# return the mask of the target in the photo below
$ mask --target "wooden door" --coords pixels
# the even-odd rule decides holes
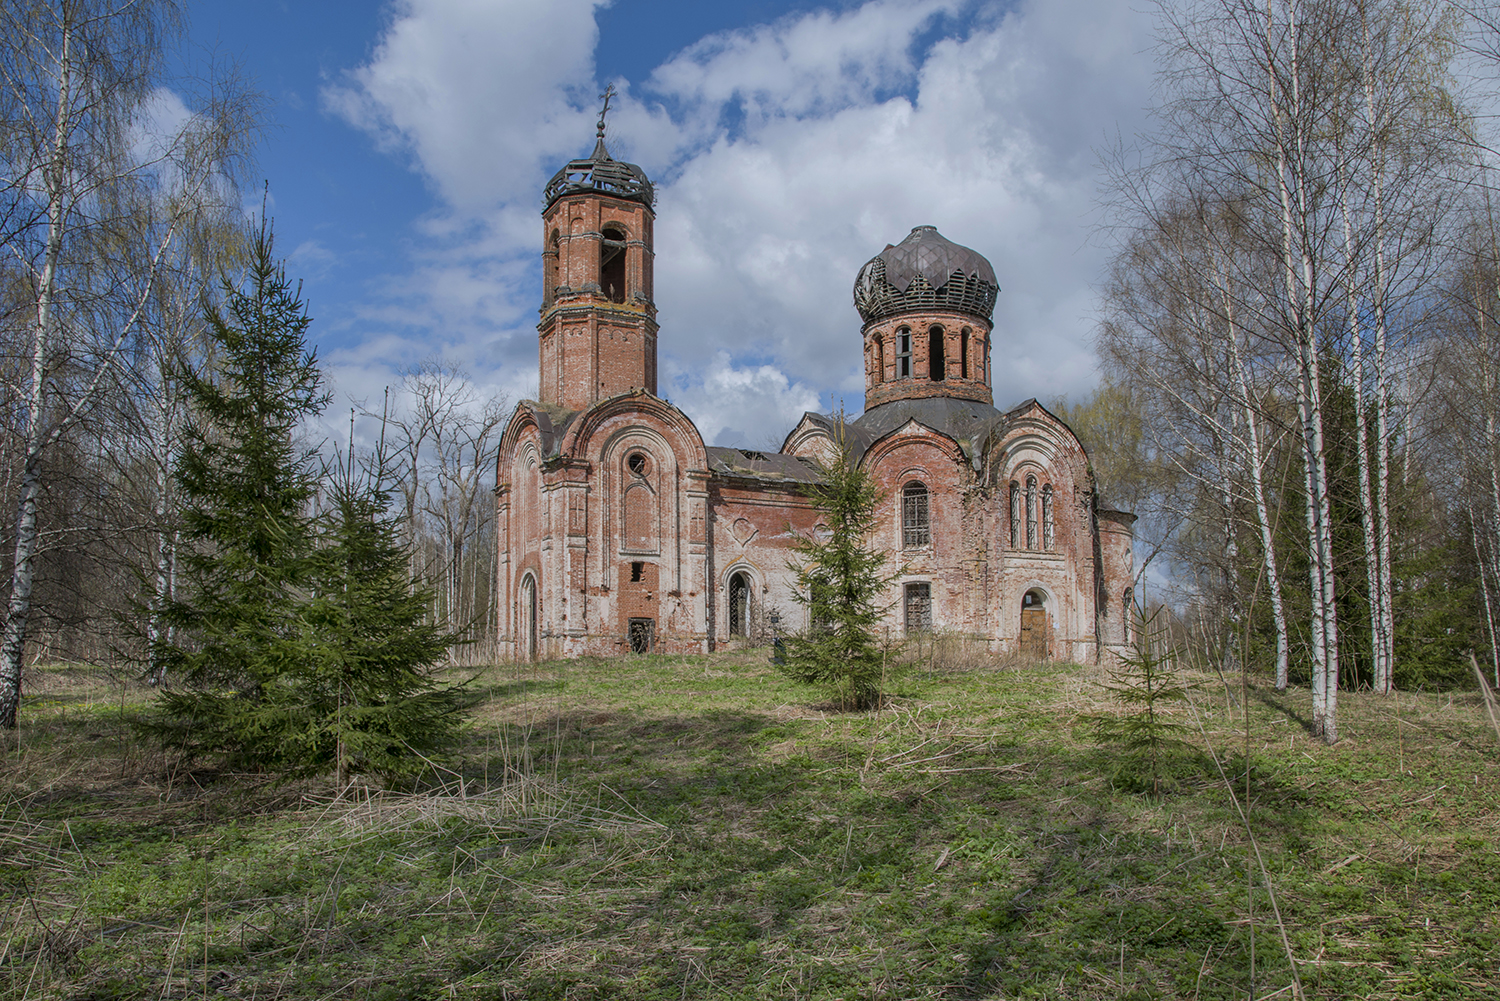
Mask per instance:
[[[1024,607],[1021,614],[1020,649],[1025,655],[1040,660],[1046,660],[1050,654],[1050,643],[1048,618],[1045,607]]]

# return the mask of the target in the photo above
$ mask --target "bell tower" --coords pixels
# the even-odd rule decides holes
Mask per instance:
[[[605,146],[605,118],[613,91],[612,85],[604,94],[595,148],[589,157],[571,161],[551,179],[544,190],[543,297],[539,320],[540,401],[572,410],[582,410],[606,398],[636,389],[657,393],[656,309],[653,300],[654,189],[641,167],[612,159]]]

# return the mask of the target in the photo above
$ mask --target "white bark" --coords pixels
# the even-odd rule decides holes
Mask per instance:
[[[0,80],[0,102],[6,114],[4,209],[6,254],[30,268],[35,310],[26,332],[30,379],[15,401],[17,432],[25,451],[16,485],[13,559],[3,636],[0,640],[0,726],[15,727],[40,548],[37,510],[46,487],[49,453],[87,420],[105,394],[123,383],[133,358],[127,348],[140,336],[165,258],[177,239],[180,222],[201,204],[206,192],[231,179],[222,170],[241,153],[250,133],[248,96],[234,87],[213,93],[208,108],[173,136],[154,136],[155,149],[143,159],[139,115],[159,81],[162,40],[175,24],[175,8],[159,0],[113,5],[82,0],[55,0],[0,12],[7,73]]]
[[[1243,465],[1250,479],[1258,529],[1260,533],[1263,565],[1266,571],[1276,637],[1275,684],[1277,691],[1285,691],[1289,681],[1289,640],[1274,538],[1274,524],[1267,501],[1264,480],[1265,457],[1256,406],[1239,343],[1239,334],[1234,318],[1233,298],[1226,279],[1224,283],[1224,307],[1229,355],[1246,429],[1243,453]]]
[[[1383,631],[1385,622],[1380,584],[1380,553],[1379,538],[1381,525],[1375,505],[1371,485],[1372,474],[1365,403],[1366,377],[1364,355],[1364,330],[1360,321],[1359,256],[1355,248],[1351,216],[1348,172],[1341,160],[1339,172],[1341,187],[1340,198],[1345,250],[1344,282],[1349,346],[1353,367],[1352,378],[1356,431],[1357,469],[1364,560],[1369,601],[1372,659],[1372,688],[1383,694],[1389,690],[1388,643]]]
[[[1288,311],[1296,346],[1298,410],[1302,434],[1309,564],[1313,673],[1313,731],[1329,743],[1337,742],[1336,702],[1338,678],[1338,640],[1330,516],[1316,322],[1313,313],[1316,290],[1314,258],[1308,245],[1310,212],[1307,170],[1307,112],[1301,101],[1302,78],[1298,5],[1295,0],[1287,6],[1287,31],[1290,41],[1287,72],[1290,89],[1283,100],[1275,54],[1272,5],[1268,0],[1265,33],[1266,74],[1275,139],[1276,180],[1282,228],[1282,255]]]
[[[72,127],[73,79],[72,40],[71,26],[64,26],[57,63],[57,100],[53,124],[50,162],[44,169],[48,224],[43,260],[36,296],[36,310],[31,339],[31,378],[23,417],[24,465],[20,480],[15,521],[15,545],[6,622],[0,644],[0,726],[15,728],[21,693],[21,676],[35,575],[34,559],[37,546],[37,500],[41,482],[40,466],[47,432],[45,415],[48,364],[53,332],[57,271],[65,230],[69,135]]]

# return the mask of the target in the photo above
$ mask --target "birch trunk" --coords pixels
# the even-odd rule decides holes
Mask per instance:
[[[1254,401],[1240,348],[1232,297],[1226,288],[1224,302],[1231,366],[1235,377],[1246,429],[1244,463],[1251,485],[1272,607],[1276,641],[1275,686],[1277,691],[1285,691],[1289,680],[1289,647],[1288,630],[1281,590],[1281,583],[1274,539],[1274,528],[1264,487],[1264,454]]]
[[[1381,521],[1376,510],[1371,484],[1372,478],[1365,400],[1364,330],[1360,320],[1360,300],[1357,287],[1359,264],[1355,248],[1350,206],[1349,177],[1341,156],[1339,171],[1341,189],[1340,204],[1344,235],[1345,263],[1344,275],[1346,318],[1353,369],[1352,378],[1355,407],[1357,466],[1364,562],[1369,600],[1372,661],[1372,688],[1383,694],[1389,690],[1389,677],[1380,586],[1380,559],[1379,532]]]
[[[1377,527],[1374,551],[1376,570],[1371,590],[1375,691],[1384,695],[1394,690],[1394,657],[1393,581],[1391,566],[1392,534],[1390,524],[1389,485],[1390,450],[1386,312],[1388,285],[1385,255],[1386,233],[1385,200],[1385,140],[1387,121],[1377,110],[1374,89],[1376,74],[1373,64],[1369,16],[1362,10],[1362,52],[1366,123],[1370,133],[1370,169],[1373,186],[1374,232],[1374,281],[1371,295],[1375,326],[1374,391],[1375,414],[1374,503],[1373,517]],[[1369,464],[1363,443],[1359,454],[1362,468]]]
[[[22,671],[35,575],[34,563],[37,547],[37,503],[41,480],[40,467],[46,434],[47,388],[47,360],[52,341],[58,263],[65,233],[64,223],[73,81],[71,24],[65,24],[58,56],[57,103],[53,126],[50,162],[45,171],[48,225],[43,264],[36,296],[36,314],[32,329],[31,371],[22,426],[26,449],[15,518],[15,544],[6,622],[0,644],[0,728],[16,728],[22,683]]]
[[[1273,11],[1268,0],[1266,23],[1266,63],[1276,143],[1275,157],[1282,230],[1282,252],[1288,307],[1295,337],[1298,366],[1298,405],[1304,456],[1310,587],[1313,672],[1313,732],[1330,744],[1337,741],[1336,704],[1338,669],[1338,642],[1320,379],[1315,326],[1311,314],[1315,289],[1315,264],[1306,244],[1309,213],[1307,182],[1307,125],[1300,97],[1301,72],[1296,2],[1288,6],[1290,106],[1283,112],[1272,40]]]

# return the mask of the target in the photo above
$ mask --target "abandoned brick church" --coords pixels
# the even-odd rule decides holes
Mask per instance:
[[[706,446],[692,420],[657,395],[657,326],[653,290],[653,185],[638,166],[612,159],[604,147],[602,122],[594,153],[561,169],[544,189],[539,399],[519,403],[501,440],[497,474],[499,639],[502,650],[519,659],[646,652],[704,652],[805,627],[806,609],[794,600],[791,543],[796,534],[817,532],[819,518],[802,493],[835,446],[836,418],[807,412],[775,453]],[[1134,515],[1100,508],[1085,450],[1068,427],[1032,399],[1000,412],[992,402],[992,314],[999,288],[989,261],[925,225],[869,260],[856,277],[853,302],[861,318],[866,377],[865,410],[843,430],[854,459],[873,475],[882,493],[875,543],[905,569],[888,595],[891,636],[922,630],[954,631],[985,638],[995,651],[1019,648],[1041,657],[1089,660],[1126,641]]]

